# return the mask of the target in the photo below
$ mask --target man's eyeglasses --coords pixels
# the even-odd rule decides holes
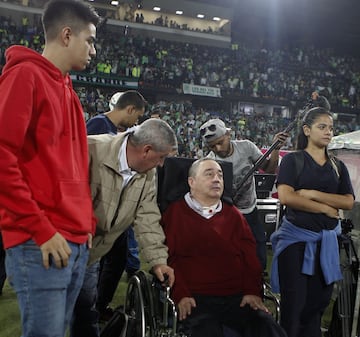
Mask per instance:
[[[200,135],[203,136],[205,135],[207,129],[208,130],[212,132],[216,131],[217,126],[214,124],[212,124],[208,126],[201,129],[200,130]]]

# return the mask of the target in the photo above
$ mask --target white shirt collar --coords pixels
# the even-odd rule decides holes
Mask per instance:
[[[120,148],[119,155],[118,153],[119,163],[119,172],[122,173],[130,173],[131,171],[127,161],[126,150],[128,140],[128,136],[127,134],[124,138],[124,140]]]
[[[184,197],[185,200],[188,206],[196,212],[205,218],[209,219],[210,218],[222,210],[222,204],[221,200],[217,203],[211,206],[205,207],[207,206],[203,206],[198,202],[192,198],[190,192],[188,192]]]
[[[127,185],[137,172],[132,170],[129,166],[127,161],[126,150],[128,139],[128,135],[126,135],[122,144],[118,155],[119,163],[119,172],[123,178],[123,188]]]

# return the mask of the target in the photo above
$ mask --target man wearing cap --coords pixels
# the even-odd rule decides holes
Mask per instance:
[[[138,254],[138,247],[132,228],[129,223],[129,229],[123,233],[114,243],[111,250],[101,259],[101,270],[99,276],[98,291],[97,308],[100,314],[100,320],[108,320],[113,314],[113,309],[108,306],[112,300],[124,270],[128,272],[129,277],[140,268],[140,262]],[[130,90],[123,92],[116,92],[111,98],[109,103],[110,111],[96,116],[89,120],[86,125],[88,135],[104,134],[106,133],[115,135],[119,130],[124,131],[128,128],[134,126],[144,114],[147,103],[143,96],[135,90]]]
[[[264,227],[259,218],[256,206],[256,193],[254,176],[249,177],[242,185],[242,181],[245,176],[262,155],[261,151],[255,144],[248,140],[231,140],[231,129],[226,127],[225,123],[220,119],[216,118],[208,121],[200,127],[200,133],[204,142],[211,151],[208,156],[215,159],[231,162],[233,165],[233,200],[234,204],[244,215],[251,228],[257,244],[257,253],[264,270],[266,269],[266,239]],[[281,132],[274,136],[274,141],[280,141],[278,148],[273,151],[268,159],[264,161],[259,168],[263,170],[267,173],[274,173],[278,165],[279,155],[279,149],[284,143],[289,134]]]

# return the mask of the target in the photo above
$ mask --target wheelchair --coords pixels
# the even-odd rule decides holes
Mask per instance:
[[[103,329],[101,332],[101,337],[187,337],[187,335],[182,331],[178,321],[178,314],[176,306],[170,296],[170,286],[164,286],[152,275],[144,271],[140,270],[131,277],[128,283],[126,294],[124,307],[116,309],[113,317]],[[271,292],[267,283],[264,283],[264,301],[268,307],[272,310],[273,317],[278,322],[280,315],[280,303],[278,297]],[[233,337],[235,335],[228,331]],[[230,336],[225,333],[224,336]]]
[[[143,271],[138,271],[129,281],[126,295],[124,311],[128,318],[128,324],[126,337],[186,337],[186,335],[178,331],[178,313],[174,302],[170,297],[170,287],[161,285],[156,277]]]
[[[117,308],[112,318],[101,331],[100,336],[103,337],[188,337],[178,330],[178,315],[175,304],[170,297],[170,287],[161,285],[156,277],[141,270],[135,273],[130,279],[127,287],[124,307]]]
[[[101,337],[187,337],[178,321],[178,314],[176,306],[170,296],[170,287],[162,286],[156,278],[156,277],[144,271],[137,271],[130,279],[127,288],[124,307],[119,309],[117,313],[117,318],[112,319],[101,333]],[[170,203],[182,197],[188,191],[187,176],[188,170],[194,160],[195,159],[171,157],[166,159],[163,168],[159,169],[158,174],[158,205],[162,213]],[[271,311],[274,319],[278,324],[280,320],[280,301],[279,297],[271,292],[270,285],[264,281],[263,286],[263,297],[265,304]],[[232,180],[232,163],[222,162],[221,164],[224,174],[224,201],[231,202]],[[223,332],[225,337],[238,336],[234,331]],[[111,335],[111,328],[119,332]]]
[[[189,190],[187,180],[188,170],[195,159],[189,158],[170,157],[165,160],[163,167],[158,169],[158,204],[161,212],[164,212],[168,205],[172,202],[184,196]],[[264,282],[263,285],[263,298],[265,303],[270,309],[276,322],[280,323],[280,297],[271,291],[270,283]],[[232,163],[223,161],[219,161],[223,171],[224,177],[224,193],[222,198],[224,201],[232,203],[232,190],[233,170]]]

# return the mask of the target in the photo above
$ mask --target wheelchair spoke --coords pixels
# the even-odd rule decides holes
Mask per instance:
[[[129,317],[128,328],[126,333],[126,337],[146,337],[145,330],[145,322],[144,301],[142,293],[140,281],[138,277],[134,276],[130,279],[126,295],[125,304],[125,312]]]

